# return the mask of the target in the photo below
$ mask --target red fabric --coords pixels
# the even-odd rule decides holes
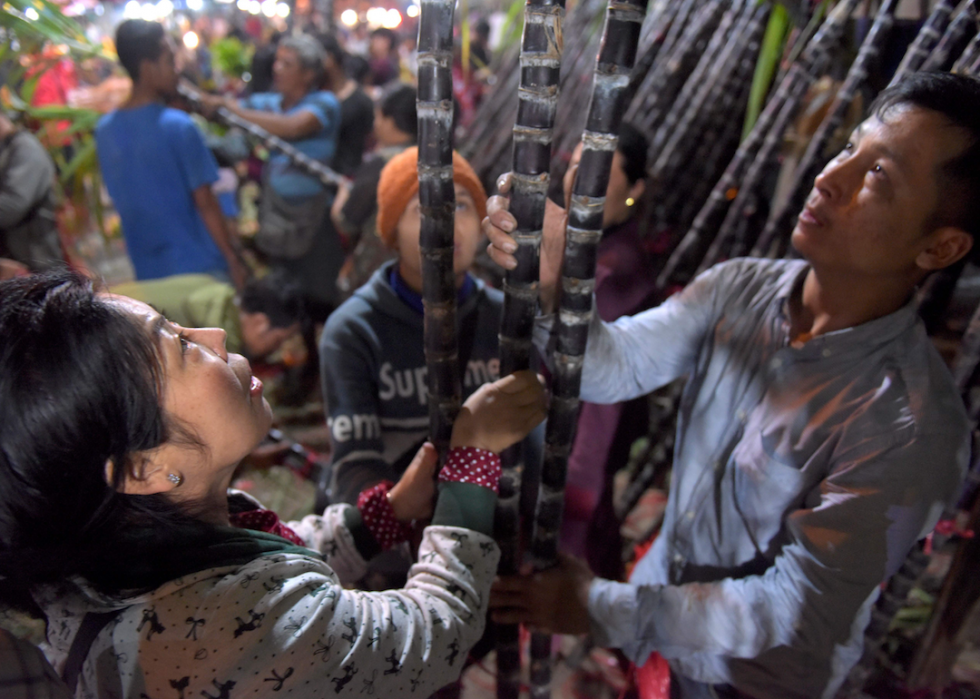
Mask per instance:
[[[470,447],[458,447],[451,450],[448,455],[445,463],[438,476],[439,481],[469,483],[479,485],[498,493],[499,482],[502,471],[500,457],[492,452],[486,450]]]
[[[635,668],[636,685],[640,699],[670,699],[670,670],[667,661],[655,651],[643,665]]]
[[[361,514],[363,523],[369,530],[383,550],[387,550],[400,543],[410,540],[413,530],[411,526],[397,520],[387,496],[394,484],[390,481],[383,481],[378,484],[361,492],[358,498],[357,507]]]
[[[275,512],[263,509],[257,509],[231,515],[229,519],[232,526],[270,533],[281,537],[300,546],[306,546],[305,542],[290,528],[283,524]]]

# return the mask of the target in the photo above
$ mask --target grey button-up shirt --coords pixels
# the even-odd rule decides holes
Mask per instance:
[[[859,326],[816,337],[797,349],[790,345],[787,301],[808,272],[806,262],[742,259],[713,267],[660,307],[610,324],[592,321],[583,373],[581,398],[598,403],[623,401],[646,393],[680,377],[688,378],[681,402],[670,496],[661,534],[626,584],[598,579],[591,585],[589,607],[599,643],[623,649],[638,664],[658,650],[680,674],[704,683],[729,683],[755,698],[831,697],[861,653],[862,637],[880,583],[897,570],[915,541],[931,529],[961,483],[969,453],[967,418],[950,375],[926,335],[911,303],[894,313]],[[535,330],[536,345],[545,347],[548,323],[542,318]]]

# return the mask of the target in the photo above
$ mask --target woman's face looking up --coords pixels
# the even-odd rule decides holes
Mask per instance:
[[[262,395],[262,383],[252,375],[248,361],[239,354],[229,354],[225,348],[225,331],[220,329],[187,329],[170,322],[147,304],[121,296],[105,296],[105,300],[131,316],[151,337],[157,349],[162,371],[162,408],[169,422],[178,426],[198,443],[173,438],[145,454],[135,478],[127,479],[126,492],[141,494],[168,492],[176,500],[207,500],[224,497],[236,466],[266,435],[271,424],[271,408]],[[182,481],[177,487],[168,477],[171,473],[178,475]]]

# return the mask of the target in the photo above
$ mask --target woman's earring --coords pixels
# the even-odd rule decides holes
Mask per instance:
[[[169,473],[167,479],[176,487],[180,486],[183,482],[183,478],[181,475],[174,473]]]
[[[627,207],[631,207],[634,206],[635,202],[634,198],[630,197],[628,197],[625,203]]]

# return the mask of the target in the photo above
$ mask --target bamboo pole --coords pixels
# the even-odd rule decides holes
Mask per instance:
[[[579,408],[579,390],[588,330],[593,311],[593,296],[597,246],[601,237],[605,197],[623,115],[631,71],[635,62],[646,0],[613,1],[609,3],[600,51],[597,57],[585,131],[582,137],[583,149],[570,204],[559,304],[555,328],[556,346],[553,356],[553,395],[548,419],[539,493],[531,544],[532,559],[536,569],[543,570],[556,564],[563,509],[568,456],[572,446]],[[532,638],[532,698],[550,697],[550,635],[534,634]]]
[[[454,0],[422,0],[419,21],[418,52],[418,91],[417,96],[419,197],[421,220],[420,242],[422,262],[424,318],[424,339],[427,374],[430,435],[441,456],[446,456],[453,423],[460,406],[461,391],[456,330],[457,311],[454,269],[454,228],[455,194],[452,163],[453,145],[452,123],[453,115],[452,76]]]
[[[954,64],[951,72],[961,74],[968,70],[973,63],[980,57],[980,34],[975,34],[961,55]]]
[[[873,26],[866,37],[827,115],[812,138],[795,172],[789,195],[786,200],[773,211],[752,252],[753,256],[770,254],[774,257],[781,257],[796,217],[803,206],[815,178],[830,157],[828,148],[841,125],[859,89],[865,84],[871,68],[878,59],[892,26],[897,0],[886,0],[880,7]],[[770,250],[774,245],[778,246],[776,250]]]
[[[971,37],[977,33],[977,12],[974,0],[969,0],[949,25],[946,31],[921,67],[921,71],[949,71],[955,59],[962,53]]]
[[[499,334],[501,375],[530,368],[531,336],[537,307],[540,248],[551,161],[552,137],[558,100],[562,46],[562,21],[564,9],[562,0],[527,0],[522,42],[518,114],[513,130],[512,185],[510,211],[518,223],[513,235],[517,243],[517,267],[506,273],[503,287],[504,301]],[[502,454],[503,470],[495,519],[495,537],[503,552],[498,570],[501,575],[516,575],[519,571],[521,481],[524,468],[523,451],[519,442]],[[498,626],[497,633],[497,696],[503,699],[517,698],[520,686],[519,625]]]
[[[316,178],[326,187],[335,187],[345,184],[349,184],[349,180],[333,170],[299,151],[289,143],[258,126],[240,117],[224,107],[219,107],[214,113],[214,119],[226,125],[242,129],[250,137],[269,149],[277,151],[287,156],[295,167]],[[200,111],[202,104],[199,94],[184,83],[178,83],[177,90],[178,94],[189,102],[196,109]]]
[[[917,35],[911,46],[907,50],[889,85],[895,84],[907,74],[918,71],[942,37],[947,26],[951,15],[958,3],[957,0],[940,0],[936,5]]]
[[[798,59],[791,65],[748,136],[742,143],[679,246],[672,255],[658,277],[657,286],[664,290],[671,282],[686,283],[692,276],[691,271],[697,268],[711,244],[711,233],[724,217],[730,202],[737,195],[740,178],[786,105],[799,104],[814,79],[812,68],[823,63],[832,47],[836,45],[843,33],[846,21],[859,0],[844,0],[837,5],[824,21],[815,35],[807,45]]]

